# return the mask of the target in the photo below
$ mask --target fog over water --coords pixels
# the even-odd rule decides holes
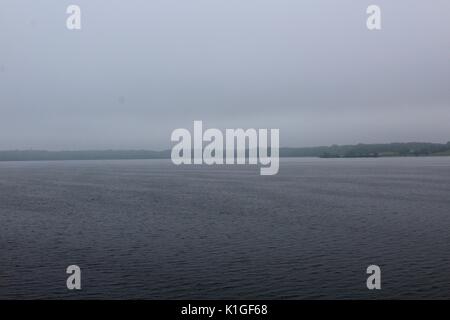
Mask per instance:
[[[414,299],[450,299],[450,156],[449,146],[413,144],[354,148],[314,148],[316,158],[281,158],[278,175],[260,176],[260,165],[175,165],[168,159],[146,160],[64,160],[108,157],[169,156],[173,129],[193,129],[193,120],[203,120],[203,129],[252,128],[280,129],[280,147],[302,147],[339,144],[409,142],[448,142],[450,137],[450,0],[339,0],[76,0],[0,0],[0,150],[27,150],[1,153],[0,172],[0,299],[66,298],[161,299]],[[82,269],[82,290],[68,291],[66,267],[75,264]],[[373,3],[381,7],[382,30],[368,31],[366,8]],[[66,29],[66,8],[74,3],[81,7],[81,30]],[[382,290],[367,290],[367,265],[380,265]],[[66,153],[28,152],[32,150],[150,149],[165,152],[119,151]],[[282,156],[302,155],[305,150],[283,149]],[[384,157],[394,155],[431,155],[427,157]]]
[[[66,8],[72,1],[44,1],[2,0],[0,14],[0,149],[47,149],[51,150],[104,149],[167,149],[172,129],[183,127],[192,128],[192,120],[203,120],[208,127],[227,128],[243,127],[280,128],[282,146],[303,146],[358,143],[420,141],[443,142],[450,140],[450,49],[449,0],[424,1],[420,0],[376,1],[382,10],[382,31],[368,31],[366,27],[366,7],[374,1],[288,0],[229,0],[75,1],[82,9],[82,31],[66,30]]]

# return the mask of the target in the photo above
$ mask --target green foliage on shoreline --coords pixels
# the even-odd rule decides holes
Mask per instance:
[[[414,156],[427,156],[450,155],[450,142],[445,144],[433,143],[427,143],[412,142],[408,143],[371,144],[343,145],[338,145],[317,147],[305,148],[285,148],[279,151],[282,157],[312,157],[335,158],[371,157],[391,157]]]

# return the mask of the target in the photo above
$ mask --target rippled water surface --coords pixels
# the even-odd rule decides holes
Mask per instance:
[[[282,159],[279,174],[275,176],[260,176],[258,167],[251,166],[173,166],[169,160],[14,162],[0,163],[0,298],[208,298],[278,298],[283,299],[318,298],[450,298],[450,157],[437,158],[321,159]],[[82,269],[82,291],[67,291],[65,267],[77,263]],[[375,263],[382,268],[382,291],[366,290],[366,267]]]

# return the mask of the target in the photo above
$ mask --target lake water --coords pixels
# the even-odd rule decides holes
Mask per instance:
[[[424,158],[330,159],[281,159],[279,175],[261,177],[257,166],[175,166],[168,160],[10,162],[0,163],[0,298],[123,298],[162,299],[226,299],[409,298],[450,298],[450,157]],[[77,264],[82,268],[82,291],[66,290],[66,266]],[[380,265],[382,272],[382,291],[366,290],[366,267],[371,264]]]

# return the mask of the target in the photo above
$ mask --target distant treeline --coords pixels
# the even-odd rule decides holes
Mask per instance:
[[[409,156],[450,156],[450,141],[445,144],[433,143],[422,143],[413,142],[409,143],[371,144],[343,145],[339,145],[299,148],[280,148],[280,157],[316,157],[333,158],[370,157]],[[0,161],[23,161],[46,160],[97,160],[130,159],[166,159],[170,158],[171,150],[160,151],[142,150],[110,150],[88,151],[51,151],[29,150],[13,150],[11,151],[0,151]]]
[[[372,157],[407,156],[413,156],[450,155],[450,141],[445,144],[433,143],[425,143],[412,142],[408,143],[371,144],[343,145],[338,145],[304,148],[283,148],[280,152],[281,157],[322,157],[326,158],[341,157],[347,158],[352,157]]]
[[[0,151],[0,161],[23,161],[46,160],[86,160],[131,159],[161,159],[170,158],[170,151],[159,151],[137,150],[113,150],[91,151],[51,151],[29,150],[16,150],[12,151]]]

